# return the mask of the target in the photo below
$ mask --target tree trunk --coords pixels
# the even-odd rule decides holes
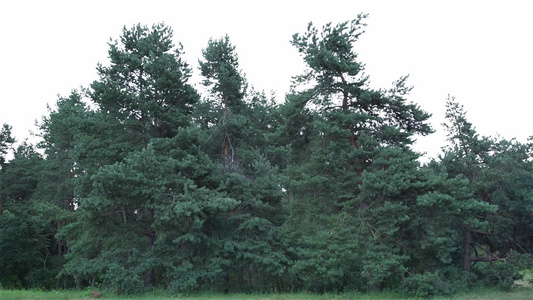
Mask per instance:
[[[57,246],[58,256],[61,257],[62,255],[62,244],[60,240],[58,238],[57,242]],[[61,231],[60,230],[60,221],[57,221],[57,232]]]
[[[223,143],[223,147],[224,159],[226,165],[230,164],[229,163],[228,148],[228,142],[227,133],[224,137]],[[225,127],[227,115],[227,97],[225,93],[223,91],[222,97],[223,95],[223,124]]]
[[[243,292],[244,286],[243,281],[244,267],[239,267],[238,270],[237,275],[238,285],[239,291]]]
[[[466,228],[465,244],[464,265],[464,270],[468,272],[472,271],[471,270],[471,264],[472,260],[471,255],[471,246],[473,241],[472,238],[472,229],[470,225],[467,225]]]
[[[350,125],[346,125],[346,129],[350,130],[350,134],[349,139],[351,147],[352,146],[356,149],[358,148],[357,141],[355,134],[354,134]],[[354,162],[356,173],[359,176],[363,175],[362,174],[363,170],[361,166],[361,162],[359,158],[356,158]],[[347,112],[349,107],[348,104],[348,94],[347,92],[343,92],[342,110],[346,112]],[[343,83],[346,84],[344,77],[341,72],[340,76],[342,80]]]
[[[222,279],[223,279],[224,292],[226,295],[229,291],[230,274],[230,270],[228,269],[225,274],[224,274]]]
[[[3,209],[5,204],[5,197],[1,197],[0,200],[0,215],[4,214],[3,213]]]
[[[154,230],[150,226],[148,235],[148,239],[147,243],[148,247],[149,250],[152,249],[155,243],[155,234]],[[154,286],[155,270],[151,269],[147,271],[146,276],[146,282],[148,286]],[[154,220],[154,211],[152,208],[148,208],[147,211],[148,219],[150,224],[153,224]]]
[[[358,176],[362,176],[363,170],[361,164],[361,162],[359,158],[355,158],[354,162],[356,173]],[[349,139],[350,140],[350,144],[356,149],[358,149],[357,140],[353,132],[351,132]]]
[[[249,292],[251,290],[252,284],[251,271],[249,267],[246,267],[246,271],[247,287],[247,291]]]

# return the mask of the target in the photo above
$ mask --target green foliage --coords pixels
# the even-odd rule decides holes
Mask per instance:
[[[449,295],[454,294],[460,291],[466,290],[467,286],[466,282],[464,279],[465,274],[454,268],[446,268],[433,272],[426,272],[419,274],[414,274],[403,279],[401,289],[404,295],[408,297],[432,298],[436,296]]]
[[[448,121],[445,125],[449,133],[449,140],[453,144],[442,159],[441,165],[447,169],[450,175],[460,174],[467,181],[465,187],[471,198],[469,209],[470,218],[465,220],[466,234],[472,236],[465,241],[464,265],[466,270],[472,270],[478,273],[479,280],[483,281],[487,280],[494,285],[507,286],[514,282],[513,277],[525,266],[512,263],[501,264],[502,261],[516,262],[513,258],[515,253],[527,253],[528,259],[531,263],[531,231],[530,222],[524,220],[532,218],[531,201],[531,185],[524,182],[530,182],[531,170],[531,145],[479,136],[471,124],[467,120],[463,107],[450,97],[447,102],[447,117]],[[479,271],[486,270],[488,261],[495,266],[487,272]],[[483,211],[475,210],[483,206],[487,208]],[[494,271],[500,267],[499,276]]]
[[[0,131],[0,168],[4,165],[5,161],[5,156],[13,143],[15,142],[15,139],[11,136],[11,132],[12,128],[11,126],[7,124],[3,124],[2,128]]]
[[[468,121],[463,107],[450,97],[446,104],[446,127],[450,144],[439,158],[420,166],[419,155],[411,149],[416,135],[430,135],[429,114],[408,100],[407,76],[402,77],[389,89],[371,89],[356,51],[356,43],[363,32],[365,15],[361,14],[351,21],[317,28],[310,23],[306,33],[294,35],[292,41],[308,68],[296,78],[284,102],[248,87],[235,47],[227,36],[209,40],[198,64],[206,93],[202,99],[188,82],[192,69],[182,59],[182,45],[174,46],[172,30],[165,25],[125,27],[120,38],[109,43],[110,64],[97,66],[99,78],[86,89],[60,98],[39,125],[41,132],[40,152],[24,142],[13,154],[13,159],[5,161],[12,146],[11,127],[5,124],[0,132],[0,286],[11,288],[78,288],[87,291],[100,289],[112,298],[117,294],[158,296],[202,293],[206,291],[245,292],[299,291],[298,298],[321,298],[308,292],[325,293],[328,298],[432,297],[455,294],[467,288],[486,285],[508,288],[532,265],[533,241],[533,177],[533,144],[480,136]],[[401,290],[403,296],[394,293],[389,290]]]
[[[238,202],[233,209],[205,222],[219,245],[211,245],[210,253],[220,261],[218,268],[221,272],[222,281],[220,287],[225,290],[241,290],[251,291],[255,289],[269,290],[275,288],[275,282],[284,271],[288,262],[278,235],[278,229],[283,223],[285,214],[282,209],[282,194],[280,168],[286,165],[284,146],[274,141],[280,119],[274,99],[269,99],[262,93],[247,89],[246,81],[239,68],[238,58],[234,47],[227,36],[218,40],[210,40],[202,53],[204,58],[199,63],[205,86],[210,87],[210,93],[202,103],[200,121],[208,136],[203,148],[213,161],[218,162],[219,190]]]
[[[147,143],[147,137],[160,137],[173,136],[179,126],[185,126],[190,122],[187,116],[191,113],[192,108],[198,97],[195,90],[187,83],[191,72],[188,66],[181,58],[181,44],[176,49],[172,41],[173,33],[169,27],[163,24],[156,24],[150,30],[147,26],[136,25],[130,29],[124,28],[120,41],[110,42],[109,56],[112,64],[107,68],[100,64],[97,69],[100,79],[92,83],[90,94],[93,101],[99,105],[102,110],[121,120],[126,127],[134,133],[141,134],[139,138],[141,143]]]
[[[203,62],[201,59],[199,62],[201,74],[204,78],[203,85],[211,87],[211,92],[222,98],[223,104],[237,110],[243,106],[243,98],[245,94],[246,86],[245,79],[240,73],[238,60],[238,56],[235,52],[235,46],[231,44],[227,35],[217,40],[210,39],[206,48],[202,50]]]
[[[413,217],[410,213],[417,196],[424,193],[427,185],[418,172],[417,156],[409,148],[414,134],[429,134],[432,130],[426,122],[430,116],[404,98],[411,89],[405,86],[406,77],[400,79],[390,91],[372,90],[366,86],[367,77],[362,76],[363,66],[357,59],[354,45],[362,32],[364,14],[351,21],[333,26],[329,23],[320,31],[310,24],[305,35],[293,35],[293,45],[298,48],[309,68],[306,73],[296,78],[293,95],[288,96],[285,110],[287,114],[286,136],[294,138],[288,170],[290,199],[289,210],[291,214],[286,224],[289,244],[296,257],[293,269],[319,291],[358,287],[369,291],[398,286],[407,268],[412,251],[405,231]],[[331,254],[334,261],[343,261],[342,268],[327,263]],[[327,238],[325,233],[335,234],[335,239]],[[338,251],[347,248],[351,251]],[[336,224],[342,224],[338,230]]]
[[[1,180],[2,194],[1,196],[6,198],[5,209],[9,209],[10,205],[16,205],[27,204],[31,196],[33,191],[36,187],[38,180],[38,172],[35,171],[38,170],[42,160],[40,156],[33,147],[24,142],[15,150],[14,157],[1,171]]]
[[[38,213],[38,203],[33,200],[32,196],[37,186],[43,161],[40,155],[30,146],[24,143],[16,149],[14,156],[0,171],[0,197],[2,201],[2,212],[0,216],[0,269],[0,283],[3,287],[12,288],[20,288],[37,287],[49,288],[57,285],[55,277],[61,266],[59,261],[55,258],[56,250],[53,238],[53,228],[49,222]]]
[[[516,281],[524,278],[524,270],[530,269],[533,265],[533,262],[529,254],[513,253],[505,259],[496,262],[492,264],[484,264],[474,269],[474,274],[479,277],[482,284],[488,287],[497,287],[501,289],[509,289],[514,286]]]
[[[211,237],[204,232],[204,224],[210,216],[233,208],[238,203],[220,193],[209,189],[210,181],[210,163],[200,150],[194,139],[194,131],[184,129],[173,139],[155,140],[144,149],[133,153],[122,162],[103,167],[92,177],[93,190],[89,197],[80,201],[80,213],[98,227],[83,227],[78,230],[91,231],[86,239],[77,239],[72,245],[72,259],[66,266],[67,274],[83,273],[85,267],[75,259],[76,253],[86,259],[94,260],[95,264],[102,267],[93,267],[94,273],[88,275],[97,276],[104,272],[103,283],[123,292],[129,292],[134,286],[142,289],[145,274],[153,269],[158,271],[163,280],[170,282],[189,276],[183,269],[179,272],[170,271],[182,267],[185,260],[195,267],[189,270],[192,274],[199,271],[195,268],[202,268],[201,262],[193,263],[196,258],[193,254],[195,247],[205,248]],[[91,249],[96,257],[87,256],[87,249]],[[129,278],[119,278],[115,274],[120,274]],[[78,222],[81,227],[86,222]],[[196,288],[199,281],[191,287]],[[108,266],[114,266],[112,271]]]
[[[21,237],[32,237],[30,224],[19,218],[8,210],[0,216],[0,225],[2,229],[0,233],[0,249],[2,254],[0,264],[2,268],[2,273],[0,279],[1,285],[6,288],[23,288],[24,284],[24,279],[29,271],[31,264],[28,260],[32,258],[32,252],[28,253],[28,250],[32,248],[32,239],[27,238],[23,240],[18,239]]]

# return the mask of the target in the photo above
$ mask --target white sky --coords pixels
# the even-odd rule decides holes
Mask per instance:
[[[435,156],[444,144],[443,119],[447,95],[451,94],[466,107],[469,119],[482,135],[497,135],[524,141],[533,134],[531,117],[533,96],[530,90],[533,85],[533,4],[529,1],[358,1],[352,0],[286,1],[92,1],[1,1],[0,9],[0,124],[7,123],[13,126],[14,135],[20,142],[29,136],[29,130],[35,130],[35,120],[47,114],[46,105],[56,103],[57,95],[68,96],[71,90],[88,85],[98,77],[95,69],[98,62],[107,63],[108,40],[119,38],[124,24],[128,27],[138,23],[145,25],[164,22],[173,28],[175,41],[183,44],[187,61],[197,73],[197,62],[210,37],[218,38],[228,33],[239,55],[241,67],[250,83],[260,90],[275,90],[280,102],[289,88],[291,76],[299,74],[303,69],[302,60],[290,42],[293,33],[304,33],[310,20],[319,27],[328,22],[336,23],[352,19],[360,12],[370,13],[366,30],[356,47],[374,88],[390,88],[393,81],[404,75],[410,74],[409,84],[415,87],[409,98],[433,115],[432,122],[437,134],[419,139],[416,149]]]

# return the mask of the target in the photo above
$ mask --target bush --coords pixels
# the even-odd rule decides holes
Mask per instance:
[[[139,275],[134,273],[130,270],[127,270],[123,267],[117,264],[111,264],[105,276],[105,284],[110,288],[120,294],[135,294],[145,292],[144,284],[143,280]]]
[[[460,270],[449,269],[444,272],[425,272],[421,274],[414,274],[403,279],[402,292],[405,296],[410,297],[414,296],[426,298],[441,295],[448,295],[456,293],[466,287],[466,283],[464,275]]]
[[[531,268],[533,265],[533,260],[530,254],[524,254],[514,253],[507,258],[489,264],[487,263],[482,263],[474,271],[480,279],[480,283],[486,286],[502,288],[507,289],[513,286],[514,282],[523,278],[524,274],[522,271]]]

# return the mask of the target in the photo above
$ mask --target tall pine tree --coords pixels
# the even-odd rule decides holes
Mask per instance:
[[[71,239],[71,254],[63,273],[75,276],[78,283],[99,280],[121,291],[135,291],[152,286],[159,280],[176,281],[177,271],[168,276],[169,269],[177,268],[173,259],[167,267],[160,266],[164,261],[158,251],[159,239],[165,240],[166,230],[171,230],[175,220],[168,220],[168,194],[175,198],[186,192],[188,185],[197,184],[199,189],[208,188],[195,181],[210,172],[201,169],[210,165],[194,165],[201,170],[188,172],[176,168],[181,164],[191,164],[202,157],[191,148],[172,156],[172,148],[181,149],[195,146],[193,141],[199,130],[185,128],[191,125],[191,112],[198,95],[187,82],[191,71],[181,59],[181,48],[175,49],[172,40],[172,30],[163,24],[158,24],[150,28],[139,25],[124,30],[120,40],[109,43],[109,55],[111,62],[109,66],[98,65],[100,78],[91,85],[89,96],[97,107],[95,112],[89,115],[81,132],[76,138],[75,160],[84,171],[80,183],[80,196],[77,221],[64,229],[62,236]],[[199,198],[199,203],[188,203],[194,207],[204,209]],[[190,140],[191,144],[183,144],[179,139]],[[185,178],[192,183],[184,184]]]
[[[204,58],[200,62],[200,70],[205,79],[204,84],[211,92],[205,101],[210,105],[211,125],[208,129],[210,140],[206,142],[206,148],[214,160],[220,162],[221,185],[219,189],[232,198],[239,201],[239,205],[226,215],[212,220],[213,232],[220,241],[216,255],[225,259],[228,263],[223,283],[226,289],[233,288],[231,282],[236,282],[239,289],[249,290],[255,281],[262,281],[262,287],[254,283],[254,288],[267,288],[283,270],[284,258],[279,242],[276,238],[276,229],[281,225],[283,218],[281,203],[282,193],[278,168],[274,167],[266,156],[266,148],[275,153],[274,147],[267,147],[269,134],[274,134],[273,119],[268,116],[269,112],[275,109],[273,101],[268,102],[265,95],[254,91],[248,92],[245,77],[239,69],[239,63],[235,48],[226,36],[217,40],[210,39],[207,46],[202,52]]]
[[[448,132],[448,138],[450,145],[446,150],[441,162],[451,176],[462,176],[468,181],[468,189],[472,198],[481,203],[492,206],[494,210],[483,213],[472,214],[470,223],[466,220],[463,224],[463,237],[461,241],[463,252],[463,266],[466,271],[482,272],[482,277],[487,277],[495,284],[511,285],[514,281],[513,276],[517,276],[515,267],[511,259],[519,253],[533,254],[531,240],[532,228],[527,220],[531,218],[532,212],[531,192],[533,187],[530,183],[531,171],[531,161],[532,145],[520,143],[514,140],[499,139],[479,136],[472,123],[468,121],[463,107],[453,97],[449,97],[446,104],[447,109],[446,114],[447,121],[444,125]],[[479,262],[490,262],[491,264],[478,264],[477,270],[472,267]],[[508,269],[496,271],[486,267],[494,265],[495,268]],[[494,276],[494,272],[501,272],[502,276]],[[501,262],[511,261],[507,266]]]
[[[310,23],[306,34],[294,34],[292,43],[299,51],[308,67],[304,74],[296,77],[292,94],[287,97],[285,133],[295,141],[291,144],[291,158],[288,170],[289,180],[288,187],[290,216],[286,224],[286,233],[295,261],[292,272],[296,284],[304,288],[321,291],[335,290],[364,285],[374,289],[397,283],[402,277],[408,256],[404,255],[401,246],[396,243],[397,228],[406,220],[407,201],[412,201],[417,193],[407,194],[417,182],[406,181],[400,176],[379,178],[379,182],[369,179],[390,168],[389,159],[409,166],[405,175],[416,179],[416,155],[410,149],[415,134],[425,135],[433,132],[427,122],[429,116],[416,105],[407,101],[406,96],[410,90],[406,85],[407,77],[403,77],[394,84],[391,90],[375,90],[368,87],[363,64],[356,59],[355,43],[363,32],[365,15],[359,15],[356,19],[336,25],[326,24],[320,31]],[[380,185],[380,193],[375,193],[376,185]],[[383,193],[386,187],[390,192]]]

